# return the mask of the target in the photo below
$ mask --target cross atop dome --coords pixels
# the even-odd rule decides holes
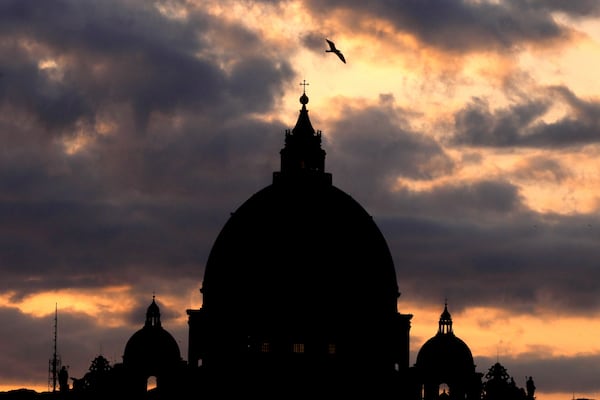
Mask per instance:
[[[307,80],[302,80],[304,81],[299,84],[300,85],[304,87],[303,90],[303,94],[307,93],[306,92],[306,86],[307,86],[311,85],[305,81]]]
[[[303,85],[303,93],[299,100],[300,100],[300,102],[303,106],[303,110],[305,110],[305,106],[309,101],[309,99],[307,95],[306,94],[306,86],[308,86],[310,84],[305,81],[307,80],[303,80],[303,82],[298,85]]]

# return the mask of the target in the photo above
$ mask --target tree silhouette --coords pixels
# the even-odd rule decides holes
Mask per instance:
[[[107,387],[107,383],[110,379],[110,373],[112,369],[108,360],[101,355],[98,355],[91,363],[89,370],[84,376],[83,378],[79,379],[72,378],[74,382],[73,389],[78,391],[95,392],[99,392]]]
[[[517,387],[517,386],[513,378],[508,374],[507,369],[498,362],[489,369],[485,376],[485,381],[483,385],[484,392],[483,397],[484,400],[525,400],[527,396],[524,389]]]

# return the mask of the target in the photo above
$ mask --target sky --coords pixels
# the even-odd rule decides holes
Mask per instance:
[[[600,2],[593,0],[506,0],[300,1],[0,0],[0,389],[48,389],[49,360],[52,356],[56,308],[58,312],[57,350],[71,377],[83,377],[97,354],[119,363],[128,338],[143,325],[146,309],[155,294],[164,327],[177,339],[184,359],[187,355],[187,308],[200,308],[203,271],[212,244],[230,214],[254,193],[272,183],[272,171],[278,171],[285,130],[294,127],[305,80],[311,124],[323,133],[327,172],[333,173],[333,184],[352,196],[370,213],[385,236],[394,259],[400,293],[398,311],[412,314],[411,364],[422,344],[436,333],[446,299],[453,318],[455,334],[470,346],[479,373],[500,362],[520,387],[533,375],[539,400],[600,398],[600,105]],[[327,50],[326,38],[333,40],[346,57],[346,65]]]

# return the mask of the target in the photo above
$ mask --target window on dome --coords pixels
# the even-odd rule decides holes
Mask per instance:
[[[450,389],[447,383],[441,383],[438,388],[438,394],[439,398],[445,398],[449,397]]]
[[[157,381],[156,376],[151,376],[147,378],[146,385],[146,390],[149,391],[156,388],[157,386]]]
[[[304,353],[304,344],[302,343],[294,343],[293,346],[293,352],[296,353]]]
[[[332,355],[336,353],[336,347],[335,343],[329,343],[328,348],[328,354]]]

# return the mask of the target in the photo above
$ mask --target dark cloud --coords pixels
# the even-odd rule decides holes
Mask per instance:
[[[389,243],[395,258],[400,289],[407,300],[438,304],[440,296],[450,297],[456,310],[475,304],[502,307],[514,312],[527,314],[545,312],[554,317],[564,314],[584,315],[597,309],[600,305],[595,295],[598,285],[596,262],[600,237],[598,218],[593,216],[572,217],[541,215],[522,210],[511,214],[502,214],[493,219],[486,213],[475,215],[447,214],[434,217],[407,216],[401,219],[379,218],[379,224]],[[432,192],[413,198],[414,202],[427,202]]]
[[[434,188],[425,194],[408,191],[397,197],[405,197],[408,209],[420,215],[440,216],[452,218],[465,218],[483,214],[500,215],[511,215],[524,209],[518,188],[506,182],[500,181],[485,180],[477,182],[458,184],[450,184]]]
[[[149,276],[196,276],[200,285],[203,263],[221,224],[242,198],[268,182],[283,141],[283,125],[257,121],[252,115],[270,108],[293,73],[292,67],[272,50],[258,51],[264,45],[251,30],[219,21],[197,11],[184,20],[167,18],[148,2],[105,2],[86,5],[68,0],[52,3],[8,1],[0,3],[0,56],[3,76],[0,80],[0,138],[7,147],[0,155],[0,213],[2,217],[0,255],[3,275],[2,290],[12,290],[14,300],[48,288],[99,287],[130,279],[143,266]],[[207,37],[221,38],[221,32],[252,56],[206,45]],[[83,148],[68,155],[63,141],[82,141]],[[113,126],[108,134],[102,132],[101,124]],[[54,272],[42,279],[47,270]]]
[[[539,90],[543,96],[521,99],[520,103],[513,104],[505,108],[491,110],[487,100],[479,98],[473,98],[469,104],[455,114],[455,131],[452,140],[453,144],[482,147],[519,147],[564,148],[596,143],[600,140],[600,118],[600,103],[593,100],[584,100],[579,98],[567,88],[559,86]],[[570,110],[567,114],[552,122],[545,122],[543,118],[553,105],[564,106]]]
[[[97,113],[112,104],[128,105],[134,113],[137,131],[144,130],[152,112],[171,113],[180,109],[197,110],[222,118],[234,114],[265,111],[280,92],[279,87],[293,75],[290,65],[278,58],[275,51],[257,51],[263,46],[255,34],[239,27],[233,29],[196,11],[186,21],[167,18],[149,3],[102,2],[86,8],[74,1],[64,1],[54,5],[27,1],[23,2],[5,2],[0,7],[1,25],[15,29],[0,30],[0,34],[12,36],[9,43],[0,48],[2,59],[6,59],[0,89],[4,102],[26,109],[49,128],[61,128],[72,131],[76,122],[82,119],[93,122]],[[206,45],[203,38],[220,35],[222,31],[227,33],[229,39],[240,43],[254,57],[245,57],[231,50],[222,55],[218,49]],[[229,74],[220,67],[219,62],[231,63],[232,69]],[[55,62],[44,69],[38,68],[43,61]],[[38,50],[34,55],[28,49],[32,42]]]
[[[370,193],[375,196],[389,191],[395,179],[399,177],[425,181],[449,174],[454,169],[454,162],[437,142],[425,134],[415,131],[410,127],[405,111],[394,107],[392,100],[383,95],[378,105],[360,109],[360,108],[349,107],[343,110],[341,118],[331,126],[332,137],[326,149],[329,155],[328,162],[339,183],[352,192]]]
[[[334,182],[360,201],[376,218],[389,243],[396,261],[400,289],[409,300],[427,303],[436,302],[444,295],[455,299],[459,308],[474,304],[506,307],[517,313],[532,313],[551,308],[558,312],[583,314],[597,308],[600,304],[593,298],[598,286],[584,277],[595,275],[594,260],[598,257],[596,229],[598,218],[586,215],[566,217],[538,214],[529,210],[518,187],[506,180],[486,180],[457,182],[437,185],[418,191],[400,187],[392,190],[390,184],[397,176],[425,181],[452,172],[453,164],[434,140],[410,131],[402,117],[402,112],[383,106],[361,110],[346,110],[343,119],[331,128],[335,132],[326,149],[334,172]],[[548,157],[537,156],[524,160],[513,174],[521,179],[533,179],[559,182],[569,176],[568,170],[557,161]],[[535,103],[515,108],[503,126],[517,125],[532,120],[545,106]],[[354,172],[347,170],[351,164]]]
[[[12,45],[0,44],[0,59],[4,60],[1,67],[3,75],[0,79],[0,104],[9,105],[13,111],[31,114],[47,131],[52,132],[68,127],[72,127],[76,121],[83,119],[88,121],[93,120],[93,109],[84,92],[77,86],[76,82],[58,81],[51,75],[49,70],[39,70],[38,60],[29,59],[24,48]]]
[[[0,187],[5,194],[0,204],[0,213],[3,223],[0,227],[0,257],[4,279],[2,285],[4,290],[13,289],[20,296],[54,287],[101,287],[131,276],[142,265],[150,275],[159,276],[167,272],[172,277],[191,275],[201,278],[202,266],[210,246],[227,215],[243,200],[259,188],[268,184],[273,170],[277,167],[278,150],[283,146],[283,126],[260,123],[242,119],[236,122],[230,121],[203,134],[183,126],[183,131],[148,132],[147,140],[137,140],[133,149],[128,139],[95,143],[92,150],[73,157],[50,157],[39,159],[44,149],[29,148],[30,157],[8,157],[2,159]],[[40,281],[28,282],[26,277],[43,275],[49,268],[55,273]],[[155,135],[165,136],[158,146]]]
[[[557,1],[550,4],[539,2],[508,1],[498,2],[481,2],[446,0],[414,0],[398,2],[376,1],[353,1],[327,0],[329,1],[311,1],[310,6],[317,15],[335,15],[336,10],[350,12],[357,23],[348,22],[348,29],[352,29],[360,21],[370,17],[377,17],[392,23],[398,31],[410,32],[429,45],[448,51],[488,51],[493,49],[502,50],[510,49],[525,43],[544,42],[568,37],[569,29],[557,23],[552,14],[553,11],[571,12],[577,15],[587,10],[598,11],[598,6],[588,2],[581,6],[564,6]]]
[[[315,51],[324,51],[327,47],[325,46],[326,42],[321,32],[313,31],[309,31],[305,33],[300,37],[300,42],[306,47]]]
[[[12,380],[18,381],[26,377],[31,376],[31,366],[43,362],[47,363],[46,356],[51,351],[52,325],[47,321],[41,321],[35,318],[21,314],[18,310],[10,308],[0,308],[0,315],[5,322],[0,328],[0,335],[3,339],[2,350],[4,362],[0,364],[0,373],[5,381]],[[46,332],[48,336],[40,341],[40,332]],[[18,340],[8,340],[12,338],[18,338]]]
[[[535,9],[550,12],[561,12],[573,17],[590,17],[600,15],[600,5],[597,1],[593,0],[566,1],[556,0],[534,0],[529,2],[528,1],[529,6]],[[523,4],[523,2],[519,0],[514,0],[512,1],[517,7]]]
[[[550,156],[534,156],[525,159],[517,165],[514,175],[517,178],[529,181],[540,182],[550,182],[559,183],[572,176],[570,169],[559,160]]]
[[[455,142],[459,144],[468,144],[476,146],[489,146],[502,147],[515,146],[519,141],[522,129],[528,126],[548,109],[548,105],[543,102],[535,101],[530,101],[524,104],[518,104],[506,109],[502,109],[495,112],[490,111],[489,103],[485,99],[474,98],[465,108],[456,113],[455,118],[456,137]]]

